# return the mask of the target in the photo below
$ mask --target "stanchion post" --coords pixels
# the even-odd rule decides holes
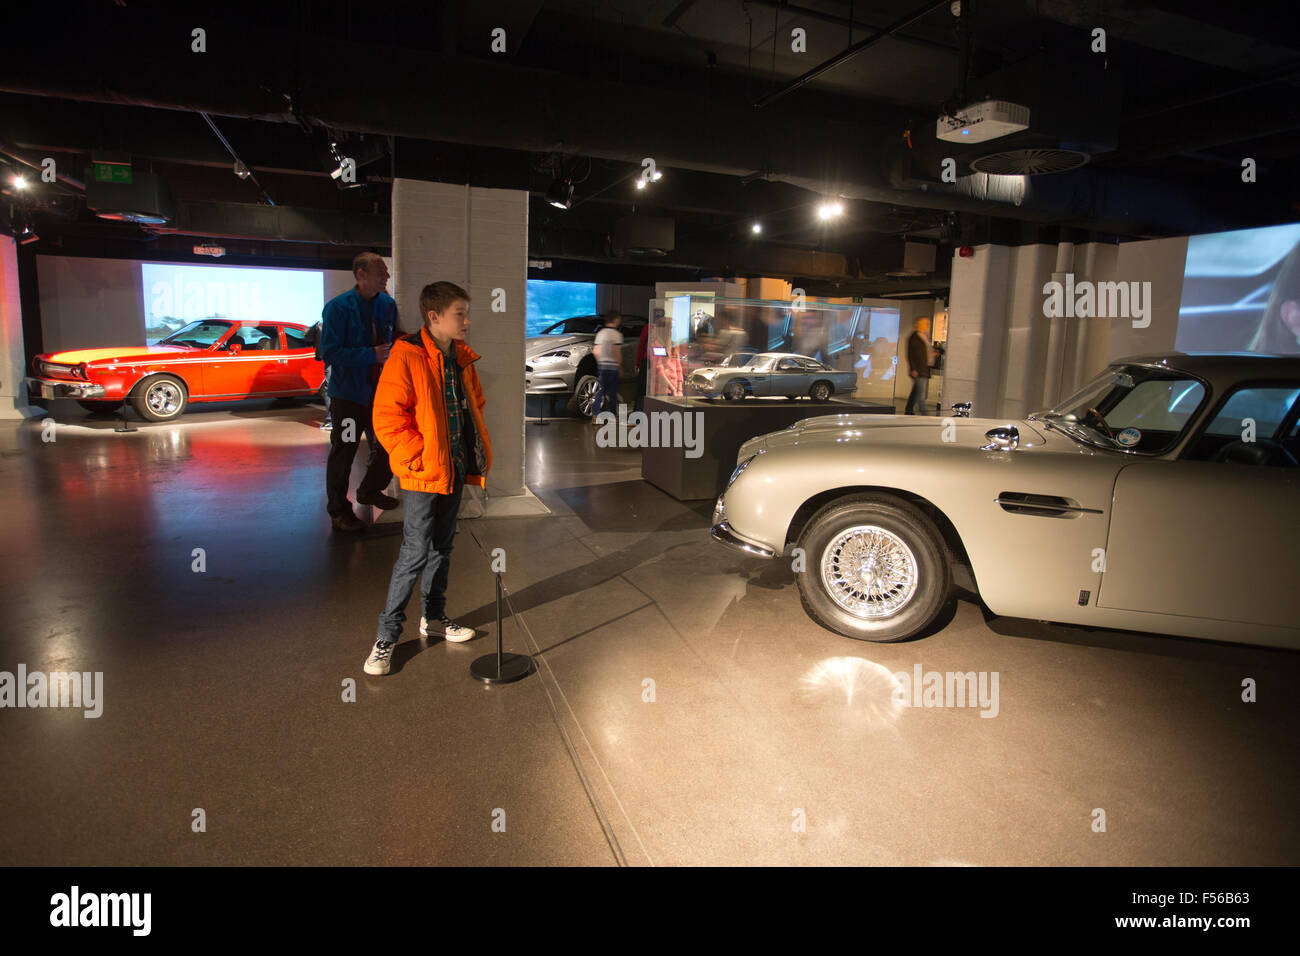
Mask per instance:
[[[130,425],[126,417],[127,413],[128,403],[124,401],[122,405],[119,409],[120,415],[120,425],[116,426],[114,431],[119,433],[136,432],[138,429]]]
[[[533,670],[533,660],[528,654],[503,654],[503,629],[502,612],[503,594],[500,574],[498,571],[495,575],[496,593],[496,653],[484,655],[474,660],[470,668],[472,676],[481,681],[488,684],[509,683],[517,681],[529,675]]]

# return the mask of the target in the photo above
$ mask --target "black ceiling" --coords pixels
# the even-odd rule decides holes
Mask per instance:
[[[394,175],[531,190],[530,257],[552,261],[551,276],[625,282],[692,275],[774,275],[799,280],[810,293],[875,294],[945,286],[950,249],[940,249],[936,275],[900,278],[904,242],[1052,241],[1061,234],[1117,240],[1271,224],[1295,219],[1300,45],[1272,14],[1194,0],[1097,4],[1080,0],[967,0],[960,19],[946,2],[671,0],[616,4],[558,0],[487,3],[228,2],[186,11],[174,3],[106,0],[14,11],[0,70],[0,160],[13,169],[53,156],[65,181],[5,193],[15,220],[32,221],[41,237],[34,251],[183,256],[197,239],[220,239],[233,253],[345,262],[358,247],[383,247]],[[86,211],[81,182],[92,153],[116,153],[161,177],[177,200],[178,215],[163,229],[105,222]],[[989,96],[1030,106],[1030,130],[976,147],[936,142],[933,127],[942,110]],[[1089,162],[1074,171],[1012,179],[970,173],[970,160],[997,151],[1047,147],[1083,152]],[[633,212],[670,217],[676,224],[676,250],[657,262],[613,254],[614,223]],[[330,140],[359,161],[363,187],[340,190],[326,172]],[[573,180],[575,207],[561,212],[544,195],[556,177]],[[812,214],[823,196],[842,197],[847,213],[828,227]],[[631,182],[647,155],[665,172],[664,179],[639,192]],[[242,180],[204,112],[254,175]],[[943,158],[956,159],[959,182],[940,181]],[[1247,156],[1257,163],[1257,183],[1242,183],[1241,164]],[[193,29],[206,30],[206,52],[192,50]],[[1095,29],[1106,30],[1106,53],[1092,52]],[[806,53],[790,49],[795,28],[806,34]],[[862,50],[821,72],[814,70],[856,46]],[[505,30],[505,53],[490,49],[496,28]],[[283,214],[249,215],[270,200]]]

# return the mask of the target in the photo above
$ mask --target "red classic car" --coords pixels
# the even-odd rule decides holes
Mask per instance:
[[[31,398],[72,398],[91,411],[112,411],[128,400],[144,419],[156,422],[178,418],[190,402],[222,402],[253,398],[311,396],[319,394],[324,380],[324,364],[315,358],[315,347],[308,327],[287,322],[259,322],[210,318],[192,322],[151,346],[74,350],[35,356],[33,363],[34,376],[26,380]]]

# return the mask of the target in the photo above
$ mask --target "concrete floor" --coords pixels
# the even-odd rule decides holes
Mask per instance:
[[[71,404],[53,409],[56,441],[42,442],[40,422],[0,425],[1,671],[103,671],[104,715],[95,720],[70,710],[0,709],[0,860],[14,864],[478,864],[1293,865],[1300,861],[1296,821],[1300,654],[993,618],[967,593],[939,632],[901,645],[861,644],[820,629],[803,613],[789,565],[741,557],[707,539],[710,502],[679,503],[641,481],[638,452],[596,448],[593,428],[568,421],[528,427],[528,482],[552,516],[463,520],[452,565],[449,613],[483,633],[465,646],[405,635],[389,678],[361,673],[400,538],[400,511],[358,537],[330,533],[322,486],[326,439],[318,407],[259,403],[215,407],[126,435]],[[890,704],[890,672],[997,671],[998,717],[967,708],[898,710]],[[506,549],[505,581],[520,623],[506,623],[507,650],[541,649],[538,673],[518,684],[489,689],[468,676],[469,662],[494,648],[494,589],[487,551]],[[1259,703],[1241,703],[1240,682],[1258,680]],[[1094,808],[1106,811],[1106,833],[1092,832]],[[206,571],[194,572],[193,548],[205,549]],[[192,831],[194,809],[205,811],[206,833]],[[355,681],[356,703],[342,701],[346,681]]]

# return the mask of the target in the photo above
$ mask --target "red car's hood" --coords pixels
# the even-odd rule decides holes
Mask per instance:
[[[43,355],[39,358],[52,363],[72,365],[94,362],[124,362],[141,359],[152,356],[167,355],[203,351],[198,349],[172,345],[155,345],[71,350]]]

